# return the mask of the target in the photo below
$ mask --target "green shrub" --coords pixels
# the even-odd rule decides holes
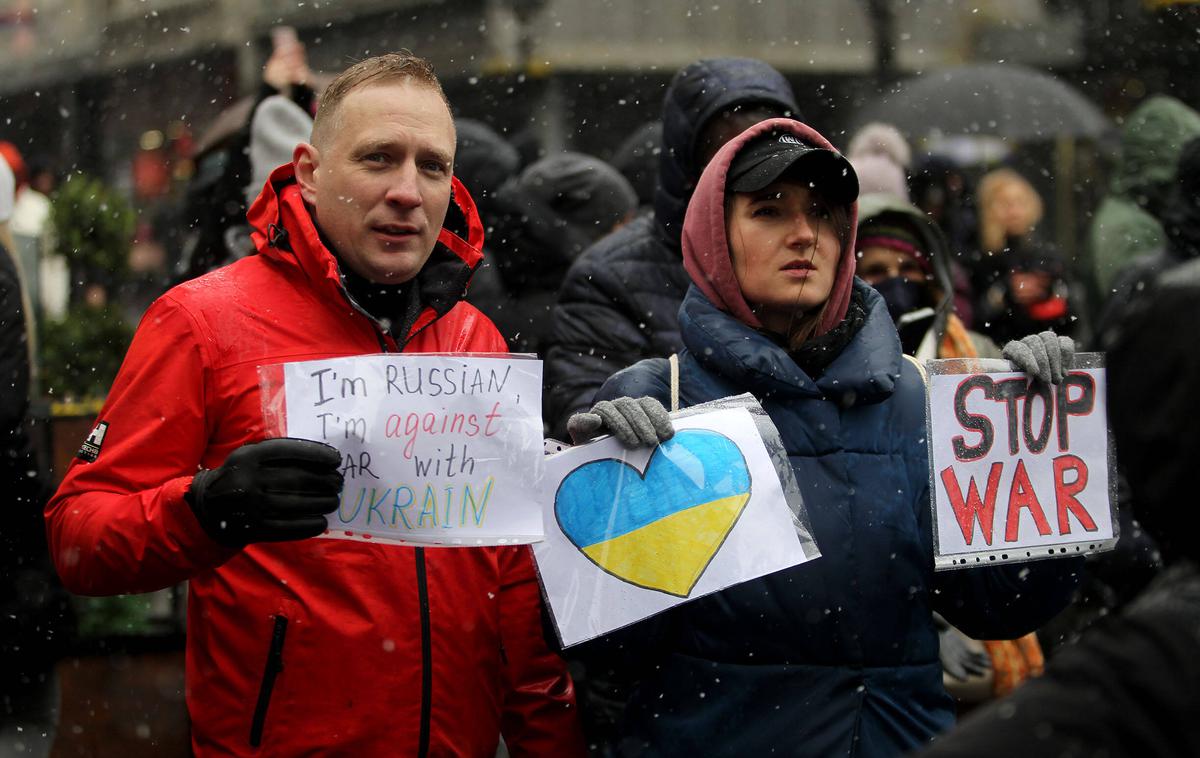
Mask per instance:
[[[55,252],[67,258],[71,265],[74,282],[102,272],[118,280],[127,268],[127,258],[135,229],[136,213],[122,196],[108,189],[98,180],[82,174],[73,174],[63,183],[52,198],[51,221],[54,230]]]
[[[63,320],[43,323],[40,341],[43,392],[58,400],[77,400],[105,396],[119,368],[133,333],[132,327],[126,323],[116,307],[95,307],[80,303],[71,307]]]

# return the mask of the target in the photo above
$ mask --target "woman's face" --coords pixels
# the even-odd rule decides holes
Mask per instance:
[[[1015,182],[1007,182],[996,190],[989,207],[991,217],[999,224],[1006,234],[1020,236],[1028,233],[1033,225],[1035,212],[1032,206],[1033,202],[1029,195],[1028,190]]]
[[[841,247],[829,209],[804,184],[783,178],[758,192],[734,194],[727,216],[726,225],[734,272],[743,295],[765,328],[785,336],[796,319],[821,307],[829,297],[835,280]]]

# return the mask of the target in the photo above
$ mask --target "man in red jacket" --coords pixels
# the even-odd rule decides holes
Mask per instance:
[[[426,62],[407,53],[364,60],[344,72],[326,89],[309,144],[298,145],[292,163],[275,170],[248,214],[258,253],[171,290],[149,309],[137,332],[98,421],[46,512],[52,555],[67,587],[87,595],[146,592],[189,580],[187,690],[195,754],[492,756],[501,733],[513,755],[574,755],[584,751],[575,715],[573,689],[562,662],[544,644],[531,553],[525,548],[409,548],[312,537],[322,533],[342,487],[338,452],[316,442],[266,438],[257,368],[268,364],[390,351],[421,352],[504,352],[504,341],[491,323],[461,298],[481,255],[482,229],[469,196],[451,176],[456,136],[444,93]],[[452,200],[468,233],[466,241],[442,227]]]

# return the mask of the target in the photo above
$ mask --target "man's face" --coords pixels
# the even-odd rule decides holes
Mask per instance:
[[[305,201],[312,207],[315,220],[346,266],[361,276],[376,283],[393,284],[409,281],[419,272],[433,250],[450,202],[455,133],[452,118],[439,92],[409,80],[368,85],[353,91],[343,99],[329,135],[319,149],[309,145],[298,146],[295,157],[297,177]]]

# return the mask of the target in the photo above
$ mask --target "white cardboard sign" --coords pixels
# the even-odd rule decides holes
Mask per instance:
[[[806,555],[777,474],[748,410],[741,408],[675,418],[675,437],[655,448],[626,449],[610,437],[549,456],[546,461],[545,541],[533,546],[540,579],[563,646],[571,646],[718,590],[805,562],[816,555]]]
[[[1006,361],[930,360],[929,439],[936,547],[935,564],[939,570],[988,564],[1081,554],[1110,549],[1116,542],[1115,496],[1105,400],[1105,376],[1099,354],[1079,354],[1075,368],[1060,386],[1048,386],[1008,369]]]
[[[345,483],[338,510],[328,516],[328,537],[433,545],[491,545],[533,542],[542,538],[542,519],[538,496],[543,467],[541,407],[541,361],[508,356],[484,357],[466,355],[388,354],[287,363],[282,366],[284,409],[286,435],[328,443],[342,451]]]

